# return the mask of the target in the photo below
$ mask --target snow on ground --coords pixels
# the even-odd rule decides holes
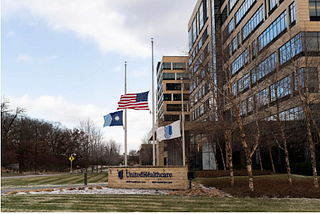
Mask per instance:
[[[145,189],[123,189],[104,187],[99,187],[102,189],[99,189],[95,187],[84,187],[84,190],[78,190],[80,189],[76,188],[73,190],[68,190],[68,188],[60,189],[53,189],[53,191],[50,191],[50,189],[44,189],[36,191],[35,190],[29,191],[21,191],[14,194],[132,194],[153,195],[165,195],[169,194],[170,190],[165,190]],[[12,192],[8,194],[13,194]]]

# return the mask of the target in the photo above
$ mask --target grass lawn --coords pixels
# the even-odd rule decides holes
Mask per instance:
[[[320,193],[313,190],[312,177],[297,176],[293,175],[293,186],[289,186],[285,175],[263,175],[259,176],[254,176],[254,184],[255,192],[251,194],[248,188],[248,180],[247,176],[235,176],[235,186],[230,188],[230,177],[198,178],[193,182],[198,182],[203,184],[208,187],[215,187],[235,197],[195,197],[164,195],[103,195],[99,194],[93,195],[78,195],[74,194],[66,195],[45,194],[37,195],[33,194],[21,195],[12,195],[10,194],[1,196],[1,211],[6,212],[41,212],[45,211],[66,212],[130,212],[134,211],[141,212],[164,212],[168,211],[173,212],[187,211],[196,212],[215,212],[230,211],[237,212],[241,211],[250,212],[264,211],[271,212],[293,212],[297,211],[306,212],[320,211]],[[12,188],[63,185],[83,184],[84,174],[66,174],[64,175],[56,175],[45,177],[25,177],[2,179],[1,184],[1,188]],[[88,184],[101,184],[106,183],[108,179],[107,174],[88,174]]]
[[[273,212],[277,211],[285,212],[289,211],[291,212],[302,211],[307,212],[316,211],[320,211],[320,200],[316,199],[278,199],[256,198],[240,198],[234,197],[230,198],[196,197],[171,196],[167,195],[163,196],[141,195],[51,195],[8,195],[2,196],[1,203],[1,211],[6,212],[41,212],[45,211],[66,212],[130,212],[134,211],[141,212],[182,212],[186,211],[195,212],[221,212],[225,211],[242,212],[255,212],[260,211]]]
[[[5,189],[6,188],[21,188],[26,187],[47,186],[72,185],[80,184],[84,184],[84,174],[64,174],[66,175],[61,175],[34,177],[20,177],[8,179],[2,179],[1,182],[1,188]],[[108,178],[107,174],[87,174],[87,183],[90,184],[98,183],[101,184],[108,182]]]

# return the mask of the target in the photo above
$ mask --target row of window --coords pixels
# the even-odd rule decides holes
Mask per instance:
[[[292,108],[288,110],[283,111],[279,113],[279,117],[280,121],[291,121],[304,120],[305,118],[305,114],[302,106],[297,106],[299,107]],[[265,121],[277,121],[277,115],[273,115],[266,118],[265,117]]]
[[[163,94],[162,100],[165,101],[181,101],[181,94]],[[184,94],[183,96],[183,100],[185,101],[189,101],[189,94]]]
[[[283,64],[303,51],[315,51],[320,52],[320,32],[301,32],[294,37],[282,46],[279,49],[279,58],[280,60],[279,65]],[[277,60],[277,52],[274,52],[249,72],[247,73],[235,83],[234,83],[232,87],[232,91],[235,96],[240,93],[245,91],[249,86],[253,87],[256,82],[262,79],[277,68],[278,63]],[[242,64],[246,62],[241,57]]]
[[[198,108],[194,109],[195,110],[191,112],[191,119],[194,120],[195,120],[200,117],[206,112],[210,110],[211,104],[211,100],[209,99],[207,99],[204,104],[203,102]]]
[[[205,23],[209,16],[208,0],[203,0],[200,5],[195,17],[192,23],[192,27],[190,28],[188,32],[189,44],[189,52],[192,48],[192,47],[200,33]]]
[[[227,50],[225,50],[225,57],[228,58],[233,54],[234,54],[238,47],[252,34],[263,21],[263,4],[253,15],[227,47]],[[279,16],[258,38],[259,50],[260,50],[267,45],[277,37],[280,33],[286,29],[286,10],[284,13]],[[290,14],[290,23],[295,23],[295,4],[294,2],[289,6]],[[253,49],[253,55],[256,56],[256,43],[254,40]]]
[[[201,100],[201,98],[205,97],[208,92],[209,92],[208,87],[207,85],[203,85],[198,91],[197,93],[196,93],[192,96],[190,96],[191,108],[199,101]]]
[[[256,108],[258,109],[274,102],[278,99],[281,99],[290,95],[292,91],[296,91],[302,88],[308,87],[312,91],[317,91],[319,86],[318,85],[318,75],[317,68],[302,68],[297,71],[297,74],[294,73],[292,76],[288,76],[265,88],[257,93],[252,97],[250,97],[242,102],[240,106],[240,114],[243,115],[248,114]],[[293,84],[290,83],[293,82]]]
[[[187,64],[183,62],[172,62],[172,63],[170,62],[166,63],[168,62],[164,62],[163,64],[162,62],[162,70],[186,70],[187,68]]]
[[[186,79],[190,76],[189,75],[188,73],[163,73],[162,77],[159,78],[161,79],[157,81],[160,82],[158,81],[162,82],[162,80],[180,80],[181,78]]]
[[[192,91],[196,89],[196,88],[206,76],[206,71],[209,71],[210,69],[210,61],[209,60],[205,66],[201,66],[201,70],[200,74],[194,75],[197,73],[200,66],[196,63],[190,70],[190,74],[189,76],[190,82],[190,93],[191,95]]]
[[[258,38],[259,51],[261,50],[277,37],[280,33],[287,29],[287,24],[286,13],[286,9],[277,19],[268,26]]]
[[[255,0],[246,0],[240,7],[233,18],[229,21],[227,28],[225,30],[226,33],[225,34],[227,38],[235,28],[237,26],[238,26],[241,21],[247,14],[251,9],[255,3]],[[268,0],[269,10],[269,16],[277,7],[277,1],[279,0]],[[283,1],[280,0],[279,4],[281,4]],[[236,0],[235,3],[237,2]],[[230,10],[231,12],[231,9]]]
[[[209,30],[208,28],[210,27],[207,27],[204,31],[201,38],[199,39],[198,44],[194,49],[192,53],[190,54],[189,61],[189,66],[191,65],[196,56],[199,52],[203,45],[206,41],[209,36]],[[206,49],[210,50],[209,49],[209,43],[206,47]]]
[[[242,29],[242,41],[245,41],[248,36],[254,31],[261,22],[263,22],[264,17],[263,16],[263,5],[261,5],[261,6],[254,14],[244,26]]]
[[[255,0],[245,0],[242,4],[237,12],[236,12],[235,17],[235,21],[236,27],[239,23],[244,17],[254,4],[257,1]]]

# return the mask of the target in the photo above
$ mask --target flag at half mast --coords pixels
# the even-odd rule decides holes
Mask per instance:
[[[117,110],[124,109],[144,110],[149,110],[148,105],[148,92],[145,92],[141,93],[133,93],[121,95],[120,101],[118,102],[118,106]]]

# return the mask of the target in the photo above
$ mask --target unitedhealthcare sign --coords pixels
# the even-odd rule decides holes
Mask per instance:
[[[125,174],[127,178],[172,178],[172,173],[168,173],[150,172],[142,172],[138,173],[134,172],[129,172],[127,170]],[[124,171],[125,170],[122,170],[118,172],[118,177],[121,179],[123,179]]]
[[[112,188],[135,188],[158,189],[188,189],[188,181],[187,177],[188,171],[187,167],[183,166],[157,167],[147,166],[145,167],[110,167],[108,170],[108,186]]]

